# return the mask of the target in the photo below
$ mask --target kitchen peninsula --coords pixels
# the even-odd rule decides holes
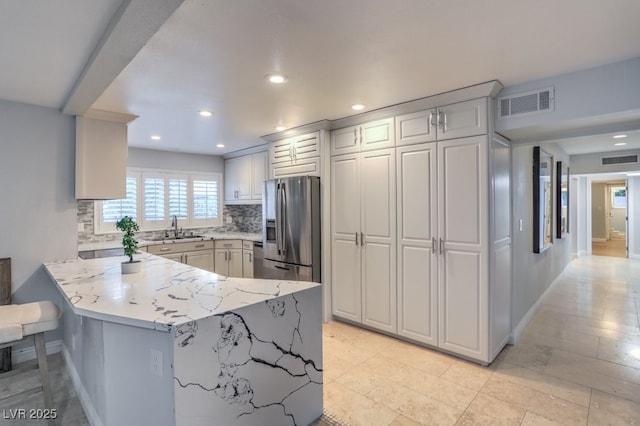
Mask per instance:
[[[122,275],[119,268],[124,256],[86,260],[75,260],[46,263],[45,268],[68,302],[63,309],[64,354],[87,414],[94,423],[106,425],[126,424],[187,425],[307,425],[322,414],[322,362],[321,287],[318,283],[235,278],[228,278],[149,254],[142,253],[135,256],[143,261],[141,273]]]

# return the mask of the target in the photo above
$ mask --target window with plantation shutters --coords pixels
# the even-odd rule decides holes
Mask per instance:
[[[193,217],[194,221],[211,221],[219,218],[219,182],[216,180],[208,180],[198,177],[194,177],[192,182],[193,194]]]
[[[153,226],[153,221],[157,224],[166,222],[165,211],[165,178],[158,176],[146,176],[143,172],[143,214],[142,223],[143,227]]]
[[[175,216],[179,219],[188,219],[188,193],[187,195],[188,182],[188,178],[168,178],[168,197],[169,215],[170,217]]]
[[[168,229],[172,217],[177,216],[181,228],[212,226],[222,225],[222,208],[219,197],[222,180],[221,174],[215,173],[209,174],[142,169],[129,169],[127,180],[127,198],[120,200],[99,201],[95,203],[95,232],[99,234],[116,232],[115,221],[126,215],[133,217],[138,222],[141,231],[160,230]]]

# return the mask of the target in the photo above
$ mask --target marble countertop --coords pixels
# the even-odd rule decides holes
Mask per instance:
[[[242,278],[229,278],[150,254],[141,253],[134,256],[143,262],[141,272],[132,274],[121,274],[120,264],[128,258],[121,256],[86,260],[82,259],[44,263],[46,271],[72,306],[76,314],[106,321],[165,331],[182,324],[232,311],[241,307],[259,303],[318,286],[318,283]]]
[[[236,239],[250,241],[262,241],[262,233],[232,232],[209,232],[211,233],[202,234],[202,236],[197,238],[185,238],[174,240],[149,240],[139,239],[139,247],[145,247],[150,245],[167,244],[207,240]],[[82,243],[78,245],[78,251],[102,250],[122,247],[120,238],[117,238],[111,241],[90,243]]]

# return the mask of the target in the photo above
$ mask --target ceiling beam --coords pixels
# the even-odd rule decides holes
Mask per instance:
[[[181,4],[185,0],[123,0],[120,6],[116,11],[75,83],[61,109],[63,113],[71,115],[80,115],[84,114],[165,22]]]

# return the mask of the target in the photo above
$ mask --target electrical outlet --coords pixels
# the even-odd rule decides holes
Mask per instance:
[[[150,349],[150,370],[152,374],[161,377],[163,376],[163,354],[160,350]]]
[[[85,228],[84,223],[77,223],[77,232],[84,232]]]
[[[227,219],[226,220],[227,224],[232,224],[233,222],[233,218],[231,216],[227,216]]]

